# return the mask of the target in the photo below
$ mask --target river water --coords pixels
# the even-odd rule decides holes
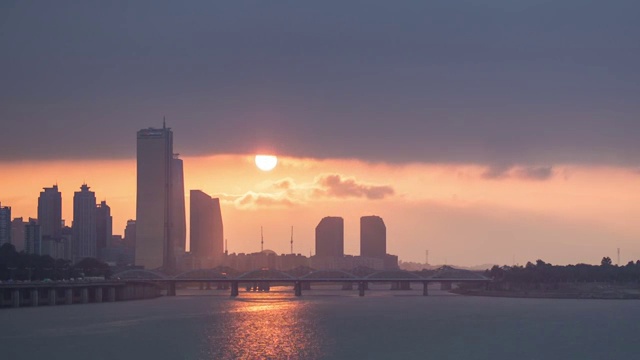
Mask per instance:
[[[281,288],[269,293],[241,293],[237,299],[230,299],[227,291],[182,290],[178,296],[127,302],[0,310],[0,359],[326,359],[640,359],[640,302],[633,300],[566,300],[491,298],[458,296],[432,289],[428,297],[421,297],[421,290],[399,292],[380,289],[368,292],[362,299],[356,292],[320,290],[305,291],[302,298],[295,298],[290,289]]]

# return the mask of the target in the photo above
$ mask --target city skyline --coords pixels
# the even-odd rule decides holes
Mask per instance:
[[[431,250],[431,263],[452,263],[469,266],[491,263],[519,263],[529,260],[528,253],[555,263],[598,262],[604,253],[613,256],[618,246],[622,249],[622,260],[639,258],[635,238],[636,227],[630,220],[640,200],[634,192],[627,192],[629,200],[618,197],[621,189],[631,188],[635,174],[622,169],[602,168],[595,171],[571,165],[557,170],[561,174],[542,182],[520,179],[517,173],[499,181],[485,178],[483,168],[472,166],[442,168],[417,164],[401,167],[378,164],[374,165],[355,160],[346,163],[336,160],[320,162],[280,156],[280,163],[273,172],[264,173],[256,169],[252,157],[243,155],[221,155],[207,158],[185,158],[185,188],[200,188],[221,198],[230,252],[259,252],[259,227],[264,225],[266,246],[280,253],[289,252],[290,225],[296,226],[296,252],[307,254],[314,249],[313,230],[319,219],[329,214],[345,216],[345,254],[359,254],[359,230],[356,224],[363,213],[378,213],[389,225],[390,253],[398,254],[402,261],[423,262],[424,249]],[[108,199],[113,211],[115,233],[122,233],[127,220],[135,218],[135,161],[117,161],[107,167],[89,162],[80,163],[83,170],[72,174],[75,179],[90,171],[92,187],[103,197]],[[403,194],[413,181],[408,174],[415,174],[416,170],[428,170],[429,183],[452,191],[466,187],[457,197],[435,192],[429,186],[414,194],[416,199],[409,205],[405,217],[389,208],[397,209],[399,194],[381,199],[370,199],[363,191],[369,189],[369,197],[385,190],[388,172],[400,171],[392,189]],[[13,208],[12,217],[35,217],[37,191],[18,201],[3,197],[3,204]],[[348,178],[316,177],[305,172],[310,169],[321,174],[350,173],[355,180],[350,193],[340,198],[338,185],[348,185]],[[483,243],[495,244],[476,251],[472,256],[463,253],[465,245],[477,249],[477,243],[466,240],[478,238],[470,229],[489,229],[487,234],[479,234]],[[522,190],[533,184],[541,195],[525,204],[520,200]],[[487,186],[494,201],[490,214],[479,214]],[[427,236],[427,240],[400,225],[413,218]],[[507,248],[498,235],[492,240],[487,238],[501,233],[491,227],[497,224],[508,224]],[[70,196],[63,197],[63,219],[72,219]],[[588,192],[609,200],[599,204],[580,195]],[[77,186],[66,181],[57,185],[67,194]],[[52,178],[56,177],[58,165],[41,168]],[[211,178],[210,170],[221,167],[232,170]],[[235,193],[224,178],[231,180],[234,186],[247,189],[246,193]],[[425,195],[432,195],[430,205],[425,208],[420,207]],[[418,221],[416,216],[427,209],[432,216]],[[20,189],[26,185],[15,183],[3,188]],[[36,181],[30,186],[40,190],[43,185]],[[309,207],[317,203],[324,203],[322,208],[314,209]],[[254,177],[261,182],[252,191]],[[474,205],[465,197],[477,197]],[[575,225],[583,222],[587,225],[584,230]],[[518,242],[522,237],[529,238],[530,242]],[[560,214],[563,221],[551,221]],[[507,222],[516,217],[516,226]],[[473,187],[463,186],[469,182],[476,183]],[[518,227],[527,231],[518,235]],[[442,179],[449,179],[451,183],[443,184]],[[462,246],[459,252],[452,245]],[[526,211],[527,205],[536,211]]]

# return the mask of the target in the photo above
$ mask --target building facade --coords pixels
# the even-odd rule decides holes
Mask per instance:
[[[11,233],[12,243],[18,252],[25,250],[25,223],[22,217],[14,218],[11,223]]]
[[[183,163],[182,159],[178,158],[178,154],[174,154],[174,157],[172,161],[172,181],[173,185],[172,196],[172,215],[171,238],[174,248],[174,256],[178,256],[184,252],[186,248],[186,225],[185,202],[184,177],[183,170]]]
[[[315,230],[315,256],[320,257],[344,257],[344,221],[342,217],[325,217],[320,221]]]
[[[224,251],[224,240],[223,225],[220,206],[220,202],[218,198],[212,198],[205,193],[199,190],[190,190],[190,251],[194,257],[202,260],[207,259],[215,266],[221,264]]]
[[[41,228],[38,223],[37,219],[29,218],[29,221],[25,224],[24,228],[25,242],[25,252],[29,254],[41,255],[41,243],[42,245]]]
[[[0,202],[0,245],[7,243],[12,244],[11,228],[12,230],[11,222],[12,218],[11,217],[11,207],[3,206]]]
[[[378,216],[364,216],[360,218],[360,255],[364,257],[369,257],[373,258],[384,259],[386,255],[386,227],[382,218]]]
[[[73,261],[76,262],[88,257],[97,257],[96,238],[96,200],[95,193],[89,190],[89,186],[83,184],[78,192],[75,192],[73,202],[73,220],[72,224],[73,236],[73,241],[72,245],[73,251]]]
[[[150,128],[137,131],[137,175],[135,264],[148,269],[164,268],[170,272],[173,267],[173,247],[170,240],[171,229],[172,175],[173,151],[173,134],[170,128],[164,127],[160,129]]]
[[[38,199],[38,223],[40,226],[42,238],[45,240],[53,240],[60,239],[62,228],[62,198],[57,185],[54,185],[49,188],[44,187]]]
[[[110,208],[105,201],[101,201],[101,203],[96,206],[96,249],[98,257],[102,259],[102,252],[107,246],[112,237],[113,233],[112,218]]]

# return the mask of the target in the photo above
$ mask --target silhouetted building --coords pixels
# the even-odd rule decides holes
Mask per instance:
[[[72,225],[73,233],[73,261],[77,262],[84,258],[91,257],[97,257],[96,244],[96,200],[95,193],[89,190],[89,188],[86,184],[82,184],[80,192],[75,192],[73,202],[73,221]]]
[[[309,259],[309,266],[315,269],[324,270],[340,270],[349,271],[355,268],[362,267],[368,268],[376,270],[381,270],[385,269],[384,259],[347,255],[342,257],[334,256],[314,256]]]
[[[364,257],[368,257],[384,259],[386,255],[386,227],[382,218],[378,216],[364,216],[360,218],[360,255]]]
[[[106,201],[101,201],[101,203],[97,205],[96,210],[96,249],[98,257],[102,258],[102,250],[106,248],[113,235],[112,218],[110,211],[110,207],[106,203]]]
[[[51,188],[43,188],[38,199],[38,224],[40,225],[41,235],[44,240],[55,239],[59,239],[61,235],[62,225],[62,198],[57,185],[53,185]]]
[[[224,251],[224,244],[223,225],[219,199],[211,197],[205,193],[199,190],[190,190],[190,252],[197,258],[202,259],[210,259],[213,266],[222,264],[222,258]]]
[[[5,206],[3,207],[0,202],[0,245],[7,243],[12,243],[11,239],[11,207]]]
[[[126,226],[124,232],[124,242],[128,245],[126,246],[131,247],[133,248],[132,253],[135,252],[136,236],[136,221],[134,220],[129,219],[126,224]],[[134,255],[134,259],[135,261],[135,257]]]
[[[18,252],[25,250],[25,224],[22,217],[14,218],[11,224],[11,241],[15,248]]]
[[[135,264],[148,269],[164,268],[170,271],[173,267],[173,246],[170,239],[172,216],[172,193],[173,134],[171,129],[164,127],[160,129],[150,128],[137,131],[137,178]]]
[[[172,215],[171,238],[174,245],[174,256],[178,256],[186,250],[186,226],[185,203],[184,177],[183,172],[183,160],[178,158],[178,154],[174,154],[174,157],[172,161],[172,181],[173,185],[172,198]]]
[[[41,255],[41,239],[42,241],[41,232],[41,228],[37,221],[37,219],[29,218],[29,221],[25,225],[24,231],[25,237],[25,252],[29,254]]]
[[[63,226],[61,233],[62,241],[64,244],[64,254],[61,258],[66,260],[73,261],[73,229],[68,226]]]
[[[104,261],[113,266],[125,266],[133,264],[133,250],[130,246],[129,248],[122,236],[118,235],[113,235],[103,252],[103,261]]]
[[[320,221],[315,230],[316,239],[315,237],[316,250],[315,255],[319,257],[340,257],[344,256],[344,221],[342,217],[325,217]]]

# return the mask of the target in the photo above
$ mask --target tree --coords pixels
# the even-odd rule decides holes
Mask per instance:
[[[603,257],[601,261],[601,266],[611,266],[612,264],[612,260],[608,257]]]

